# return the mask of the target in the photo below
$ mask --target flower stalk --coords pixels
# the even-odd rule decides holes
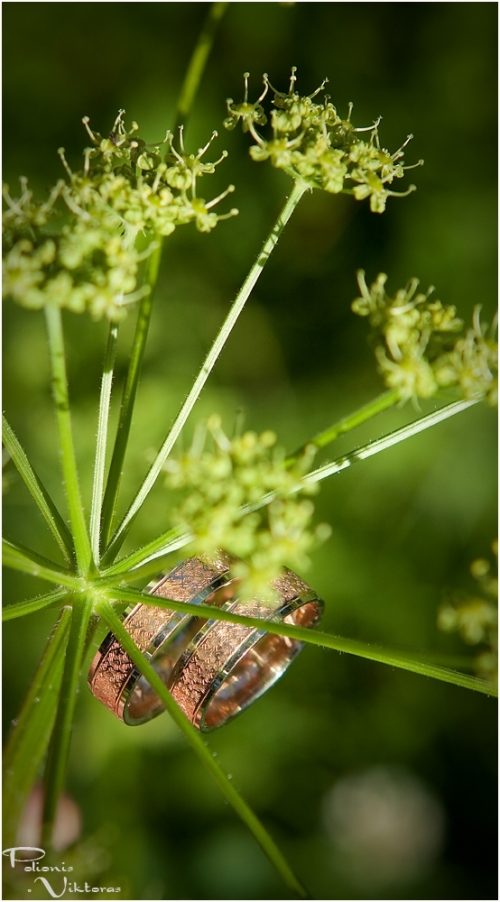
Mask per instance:
[[[78,478],[72,431],[66,370],[64,343],[61,310],[49,304],[45,309],[48,343],[52,373],[53,395],[60,442],[64,485],[74,540],[76,559],[81,573],[88,573],[91,567],[91,550],[88,536]]]
[[[116,556],[146,498],[153,487],[193,408],[235,324],[294,210],[307,189],[307,185],[301,182],[295,182],[292,190],[270,233],[264,243],[258,258],[252,267],[235,299],[227,316],[195,380],[193,385],[140,488],[117,529],[103,557],[104,564],[110,564]]]

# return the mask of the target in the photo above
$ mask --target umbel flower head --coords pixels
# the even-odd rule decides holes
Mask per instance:
[[[314,506],[310,500],[301,496],[314,493],[316,486],[306,486],[302,478],[311,465],[314,449],[308,449],[293,467],[286,467],[284,451],[276,446],[276,435],[268,430],[260,435],[250,431],[231,439],[222,431],[220,417],[214,415],[205,423],[197,426],[190,450],[177,460],[169,459],[165,464],[167,488],[183,491],[183,499],[171,512],[172,524],[191,533],[193,553],[215,555],[221,549],[239,559],[232,569],[235,575],[243,580],[242,597],[269,597],[271,581],[279,576],[284,566],[301,569],[309,565],[308,552],[331,533],[326,523],[311,529]],[[212,448],[207,448],[207,437],[212,438]]]
[[[210,232],[220,221],[236,214],[236,210],[220,215],[213,208],[235,189],[232,185],[218,197],[207,201],[198,195],[198,184],[203,176],[214,172],[216,166],[227,156],[225,151],[215,163],[203,161],[203,157],[218,134],[214,132],[209,142],[195,154],[186,153],[181,128],[177,150],[170,131],[159,145],[148,145],[137,136],[138,126],[134,121],[127,131],[121,109],[107,138],[92,130],[87,116],[82,120],[93,146],[84,149],[84,165],[82,171],[72,172],[61,147],[59,154],[68,178],[59,180],[44,203],[34,202],[26,180],[22,177],[20,198],[12,198],[8,186],[4,186],[4,259],[3,296],[31,309],[39,309],[49,304],[79,312],[88,310],[95,319],[106,318],[116,322],[124,317],[128,306],[148,292],[149,288],[139,284],[139,264],[155,249],[160,238],[171,234],[177,226],[194,222],[199,232]],[[62,228],[51,230],[53,219],[63,217]]]
[[[450,342],[450,334],[463,331],[463,321],[457,317],[455,306],[445,306],[438,300],[431,300],[432,286],[426,294],[417,293],[418,279],[412,279],[392,297],[386,293],[387,274],[380,274],[368,289],[364,273],[361,269],[358,273],[358,283],[361,295],[352,302],[352,311],[369,319],[379,368],[387,387],[398,391],[402,401],[431,397],[441,388],[457,386],[465,399],[486,399],[493,406],[497,401],[498,346],[494,338],[496,322],[492,325],[488,338],[488,328],[480,323],[480,307],[475,307],[472,329],[456,341],[447,352],[444,345]]]
[[[371,126],[357,129],[351,121],[352,103],[346,119],[341,119],[327,94],[322,104],[313,101],[321,93],[328,79],[311,95],[301,96],[295,89],[297,69],[293,66],[288,93],[279,92],[271,85],[268,76],[264,75],[264,91],[253,105],[248,99],[248,73],[244,74],[245,87],[243,103],[237,104],[231,99],[226,100],[228,116],[223,125],[230,130],[241,122],[244,131],[250,133],[255,143],[250,149],[251,157],[257,161],[270,160],[274,167],[282,169],[295,179],[313,188],[319,188],[331,193],[349,193],[359,200],[369,197],[372,212],[383,213],[388,196],[405,196],[416,189],[412,184],[405,192],[396,192],[390,187],[395,179],[403,178],[405,170],[415,167],[403,165],[404,148],[412,136],[393,154],[381,147],[378,132],[379,119]],[[272,129],[272,138],[266,138],[257,130],[257,126],[265,126],[268,120],[262,102],[270,90],[274,96],[269,116]]]
[[[474,594],[456,598],[442,605],[438,614],[438,627],[445,632],[458,632],[463,640],[470,645],[484,645],[483,649],[475,659],[475,667],[477,674],[496,683],[498,675],[498,576],[490,561],[485,558],[481,558],[474,561],[469,569],[477,584],[477,590]],[[498,560],[498,540],[492,544],[493,556]]]

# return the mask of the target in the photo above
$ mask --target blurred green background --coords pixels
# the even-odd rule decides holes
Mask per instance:
[[[411,131],[416,136],[405,152],[409,163],[424,157],[426,166],[409,174],[419,190],[405,200],[390,199],[383,217],[350,198],[316,193],[303,199],[222,355],[186,432],[199,418],[218,410],[229,432],[241,407],[247,429],[274,428],[289,450],[382,391],[363,321],[350,313],[359,266],[372,278],[387,271],[391,292],[415,274],[469,322],[473,306],[482,303],[484,319],[492,319],[496,295],[496,64],[497,6],[493,3],[231,3],[221,26],[185,137],[191,150],[203,145],[215,127],[221,134],[213,150],[228,149],[229,157],[205,187],[211,198],[232,181],[240,215],[206,236],[184,227],[167,240],[122,494],[124,507],[190,386],[207,348],[290,188],[285,175],[249,159],[246,135],[222,130],[226,97],[242,98],[242,71],[251,71],[251,99],[256,97],[265,70],[277,88],[286,89],[291,65],[297,65],[300,92],[311,93],[328,74],[331,99],[343,116],[353,100],[355,125],[368,125],[381,113],[381,143],[395,151]],[[360,659],[309,647],[276,687],[240,718],[209,738],[210,746],[293,863],[314,898],[496,899],[496,725],[494,700]],[[327,602],[323,628],[349,637],[438,655],[468,655],[460,640],[436,631],[436,610],[447,594],[474,589],[468,568],[473,558],[487,555],[496,531],[496,436],[494,411],[481,405],[326,482],[317,501],[318,519],[330,521],[334,531],[305,576]],[[135,731],[119,723],[82,688],[74,737],[69,790],[83,813],[84,841],[76,850],[63,853],[80,879],[122,887],[121,899],[287,898],[287,891],[165,716]],[[26,174],[41,193],[62,174],[56,148],[63,146],[74,169],[87,142],[80,118],[89,114],[93,128],[107,134],[119,107],[139,122],[144,139],[157,142],[172,123],[182,77],[208,8],[206,3],[10,3],[4,5],[4,178],[15,195],[17,176]],[[57,501],[63,505],[42,316],[9,307],[4,314],[4,408],[37,470]],[[68,315],[69,374],[82,486],[88,503],[99,381],[106,326]],[[16,715],[54,618],[42,614],[5,626],[4,726]],[[9,466],[4,509],[7,535],[53,556],[52,542],[14,471]],[[409,406],[381,416],[329,450],[336,456],[415,417]],[[129,548],[165,529],[165,494],[159,485],[134,529]],[[30,579],[6,573],[6,602],[35,594]],[[123,377],[134,316],[122,328],[118,376]],[[374,836],[364,834],[379,812],[381,826]],[[9,898],[27,898],[19,885]]]

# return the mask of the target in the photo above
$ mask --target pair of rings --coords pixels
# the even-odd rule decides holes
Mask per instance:
[[[153,666],[186,716],[200,731],[207,732],[221,726],[245,709],[275,683],[302,649],[305,643],[254,628],[219,620],[207,620],[149,604],[140,603],[124,615],[124,626]],[[276,599],[272,602],[260,600],[240,601],[237,594],[239,581],[231,578],[229,557],[222,553],[213,561],[196,557],[182,562],[167,574],[147,586],[148,593],[163,599],[199,604],[214,605],[244,616],[309,628],[317,624],[323,612],[324,603],[299,576],[288,570],[272,583]],[[89,672],[88,682],[93,695],[128,725],[141,725],[164,711],[162,702],[112,633],[108,633],[96,654]]]

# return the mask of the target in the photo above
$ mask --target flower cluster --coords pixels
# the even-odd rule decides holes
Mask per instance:
[[[498,577],[492,573],[492,567],[488,559],[478,559],[471,564],[471,572],[478,584],[479,594],[461,599],[457,599],[456,603],[447,603],[442,606],[438,615],[438,628],[448,632],[459,632],[463,640],[470,645],[484,644],[486,648],[475,658],[475,668],[478,674],[493,682],[497,681],[498,663]],[[494,542],[492,548],[494,555],[498,557],[498,542]]]
[[[255,103],[248,102],[248,73],[244,73],[245,87],[243,103],[235,104],[231,98],[227,100],[228,116],[224,122],[225,128],[232,129],[240,122],[244,130],[250,133],[255,142],[249,151],[255,161],[270,159],[273,166],[282,169],[295,179],[313,188],[320,188],[330,193],[349,193],[359,200],[369,197],[372,212],[384,212],[388,196],[404,196],[416,189],[412,184],[404,194],[390,190],[393,180],[403,178],[405,170],[413,167],[403,165],[404,148],[412,136],[408,137],[400,149],[391,154],[380,146],[378,131],[379,118],[372,126],[357,129],[351,122],[352,103],[346,119],[342,119],[326,94],[322,104],[315,103],[314,99],[323,89],[328,79],[310,96],[301,96],[295,90],[296,70],[293,66],[288,93],[279,92],[271,85],[268,76],[264,75],[264,91]],[[274,94],[270,122],[274,136],[268,141],[258,132],[256,126],[264,126],[268,120],[262,102],[270,90]],[[363,133],[369,133],[368,141],[363,138]]]
[[[286,467],[284,452],[276,446],[276,436],[270,430],[259,435],[251,431],[229,440],[221,428],[220,417],[213,415],[206,424],[198,425],[190,450],[178,460],[171,459],[166,462],[167,486],[171,489],[184,490],[185,497],[171,513],[173,523],[193,534],[193,549],[196,554],[214,555],[221,549],[238,559],[233,568],[234,575],[243,580],[242,597],[269,597],[271,581],[278,576],[284,566],[306,568],[309,562],[308,553],[315,545],[329,536],[331,530],[325,523],[310,529],[314,506],[309,499],[298,498],[298,494],[312,494],[316,487],[306,487],[302,481],[303,474],[309,469],[314,452],[311,448],[293,467]],[[207,433],[213,440],[213,450],[206,448]]]
[[[28,308],[38,309],[51,304],[78,312],[88,310],[96,320],[104,316],[113,322],[122,319],[128,305],[148,293],[148,286],[138,287],[140,263],[156,248],[159,239],[172,233],[178,225],[194,222],[200,232],[210,232],[220,220],[235,215],[236,209],[220,216],[212,210],[216,204],[234,190],[232,185],[221,195],[209,201],[197,196],[197,185],[203,175],[213,173],[217,164],[226,157],[225,151],[216,163],[203,162],[203,157],[216,135],[196,155],[185,152],[181,128],[177,150],[170,132],[159,145],[148,145],[137,137],[137,123],[127,130],[120,110],[108,138],[91,130],[87,117],[83,121],[93,146],[85,148],[83,171],[72,172],[61,148],[59,152],[68,180],[59,180],[45,203],[35,203],[25,178],[21,178],[21,195],[16,199],[11,197],[8,186],[4,186],[4,270],[3,295]],[[51,221],[63,214],[63,227],[50,230]]]
[[[493,339],[496,323],[492,326],[491,337],[487,337],[487,328],[480,323],[480,307],[475,308],[472,329],[456,341],[450,350],[446,351],[443,346],[451,334],[463,330],[463,321],[457,317],[455,306],[445,306],[438,300],[431,300],[432,286],[426,294],[417,293],[418,280],[413,279],[393,297],[388,296],[385,289],[387,276],[381,273],[368,289],[363,271],[358,271],[358,280],[361,296],[353,301],[352,310],[358,315],[368,317],[375,341],[375,351],[381,373],[388,388],[397,390],[402,400],[432,397],[441,388],[457,386],[465,399],[486,398],[492,406],[497,402],[498,345]]]

